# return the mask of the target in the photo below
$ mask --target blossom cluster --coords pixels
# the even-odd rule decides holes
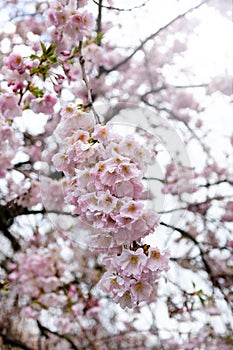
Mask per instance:
[[[63,171],[70,179],[66,199],[68,203],[74,206],[73,214],[79,215],[80,221],[87,227],[94,230],[95,238],[100,239],[104,237],[108,240],[109,248],[130,243],[135,240],[139,240],[154,231],[159,222],[159,215],[152,210],[145,208],[145,204],[141,199],[144,195],[145,189],[142,181],[147,164],[153,160],[155,155],[154,150],[139,144],[132,135],[122,137],[112,131],[112,124],[103,125],[99,124],[95,125],[91,114],[67,106],[63,112],[61,122],[57,129],[57,134],[64,140],[65,148],[53,157],[53,161],[57,170]]]
[[[154,300],[155,298],[158,280],[162,271],[166,271],[169,269],[168,264],[169,254],[166,249],[163,253],[157,248],[153,248],[146,245],[146,249],[140,248],[135,251],[124,249],[121,255],[117,255],[112,258],[109,257],[104,260],[108,268],[99,283],[100,288],[111,296],[116,302],[120,304],[122,308],[128,307],[130,308],[135,306],[144,301],[150,302]]]
[[[95,24],[95,20],[92,14],[86,11],[79,10],[81,9],[79,8],[85,6],[85,1],[78,2],[78,11],[76,8],[77,2],[70,0],[68,3],[64,4],[60,1],[52,2],[49,8],[45,13],[46,18],[47,16],[48,23],[53,29],[52,34],[58,43],[67,41],[67,38],[72,41],[75,46],[78,41],[83,40],[84,36],[88,36],[93,28]]]
[[[63,319],[56,318],[54,322],[55,326],[61,331],[66,332],[73,330],[73,322],[76,316],[88,313],[93,315],[99,312],[98,300],[90,293],[87,297],[81,285],[79,279],[76,275],[77,265],[79,266],[79,277],[86,273],[92,281],[94,279],[91,273],[91,269],[85,263],[85,258],[84,253],[80,252],[76,257],[76,250],[68,246],[63,239],[58,245],[56,241],[45,247],[43,246],[47,238],[42,236],[39,232],[35,232],[29,241],[30,247],[27,251],[16,254],[14,263],[9,266],[11,270],[9,277],[10,282],[14,286],[14,290],[20,297],[24,298],[23,314],[27,317],[36,318],[40,317],[42,310],[47,310],[63,308],[65,310]],[[51,231],[50,235],[57,237],[60,233]],[[68,250],[70,255],[65,256],[63,249]],[[75,263],[71,264],[70,258],[75,258]],[[82,270],[80,268],[82,263]]]
[[[13,93],[3,93],[0,97],[0,112],[6,117],[11,119],[22,115],[22,110],[29,108],[35,113],[43,113],[47,115],[54,113],[54,107],[58,100],[48,92],[45,93],[33,84],[35,84],[33,77],[35,73],[39,74],[41,65],[40,57],[35,55],[36,59],[25,58],[18,54],[12,53],[5,59],[2,71],[7,78],[9,87],[10,87]],[[19,104],[19,99],[16,94],[20,94],[24,104],[23,109]]]
[[[155,158],[155,151],[149,137],[144,140],[146,144],[140,144],[133,135],[121,136],[114,131],[113,124],[96,124],[92,114],[79,109],[73,105],[68,105],[61,110],[61,120],[55,132],[55,136],[61,145],[59,152],[54,155],[52,160],[57,170],[62,171],[67,179],[66,194],[66,202],[73,206],[73,214],[78,215],[80,225],[91,233],[92,246],[99,251],[107,252],[107,270],[100,283],[101,288],[112,296],[115,301],[119,302],[122,307],[133,307],[142,301],[154,299],[158,279],[162,270],[166,271],[168,267],[168,252],[161,253],[157,248],[149,248],[146,253],[141,247],[140,240],[154,231],[159,222],[159,215],[151,209],[146,208],[146,191],[143,181],[148,164],[152,163]],[[137,247],[135,251],[135,242],[139,242]]]
[[[19,254],[17,258],[18,263],[10,268],[16,269],[9,275],[10,281],[17,281],[15,288],[20,295],[25,294],[33,298],[40,298],[45,297],[48,299],[47,303],[50,304],[48,294],[44,295],[44,292],[48,293],[52,293],[58,287],[62,285],[60,278],[64,273],[66,266],[65,261],[62,262],[59,251],[59,247],[50,250],[42,249],[33,249],[27,254]],[[43,299],[43,304],[45,301]]]

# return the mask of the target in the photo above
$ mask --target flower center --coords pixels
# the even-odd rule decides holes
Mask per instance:
[[[138,257],[133,255],[131,255],[130,260],[130,262],[134,265],[137,263],[138,259]]]
[[[158,251],[155,251],[151,252],[151,257],[155,259],[159,259],[161,255],[160,254]]]

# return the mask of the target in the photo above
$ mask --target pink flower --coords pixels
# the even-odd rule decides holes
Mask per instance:
[[[147,282],[143,282],[139,280],[140,281],[136,281],[132,282],[130,290],[133,299],[137,304],[143,301],[145,301],[149,300],[149,298],[153,290],[153,287]]]
[[[147,210],[149,211],[144,211],[142,215],[133,223],[133,228],[131,229],[141,234],[141,237],[143,237],[148,234],[153,232],[156,227],[157,227],[159,223],[160,217],[157,213],[152,210]]]
[[[79,196],[77,203],[80,209],[80,211],[85,213],[88,211],[86,210],[93,212],[98,210],[99,209],[98,202],[98,198],[95,192],[91,192],[93,193],[87,193],[83,195]]]
[[[95,20],[92,14],[86,11],[85,10],[82,14],[82,21],[85,27],[89,30],[94,28],[95,24]]]
[[[110,164],[110,166],[108,165],[103,172],[101,179],[102,184],[104,184],[111,187],[112,186],[117,182],[120,182],[121,180],[121,175],[117,170],[117,165],[116,167],[113,163],[112,167]]]
[[[107,144],[111,139],[111,134],[110,130],[111,130],[109,125],[103,125],[97,124],[96,126],[95,124],[94,130],[92,134],[92,138],[95,140],[102,142],[105,144]]]
[[[71,284],[69,288],[69,292],[68,293],[69,297],[74,297],[77,293],[77,291],[75,285]]]
[[[37,98],[32,100],[30,104],[30,106],[34,113],[43,113],[47,115],[53,114],[54,113],[54,109],[53,108],[57,101],[57,99],[53,97],[49,94],[44,94],[46,95],[42,98]]]
[[[117,303],[119,303],[122,308],[125,309],[126,307],[131,308],[133,303],[132,297],[130,292],[131,291],[127,290],[122,293],[124,294],[118,294],[115,299]]]
[[[119,144],[119,152],[125,155],[126,156],[130,157],[134,156],[135,152],[135,148],[137,148],[138,144],[136,143],[135,138],[131,135],[127,135]]]
[[[157,248],[154,248],[150,247],[148,251],[149,251],[149,255],[147,260],[146,267],[148,268],[152,271],[160,270],[161,271],[167,271],[169,268],[168,264],[169,260],[169,253],[168,251],[160,252],[161,251]]]
[[[105,191],[107,192],[103,192],[101,191],[97,193],[98,201],[98,209],[108,214],[114,211],[116,207],[118,201],[116,197],[112,196],[109,190]]]
[[[70,18],[73,25],[76,26],[77,26],[77,30],[82,30],[84,27],[83,18],[82,20],[82,15],[80,13],[76,13],[72,16],[70,17],[72,18]]]
[[[121,198],[126,197],[130,197],[134,199],[134,200],[138,200],[141,196],[144,187],[141,181],[140,182],[140,178],[133,178],[127,181],[123,181],[116,183],[113,187],[113,192],[116,196]]]
[[[69,17],[69,12],[63,6],[59,5],[52,7],[45,12],[46,17],[47,17],[50,24],[55,26],[57,28],[61,27],[65,25]]]
[[[39,311],[36,311],[32,309],[32,308],[28,306],[29,307],[25,307],[23,310],[23,314],[25,318],[33,318],[37,319],[39,316]]]
[[[82,169],[84,170],[79,170],[78,169],[76,178],[77,184],[78,188],[79,186],[80,192],[81,192],[85,193],[89,187],[88,185],[90,184],[91,186],[91,182],[90,173],[89,169]],[[93,190],[94,192],[94,189]]]
[[[70,142],[73,144],[78,141],[85,143],[87,142],[90,137],[89,133],[87,131],[81,130],[76,130],[78,131],[74,131],[73,136],[72,134]]]
[[[99,287],[105,292],[111,294],[109,295],[114,295],[116,291],[116,289],[121,290],[125,283],[125,280],[121,277],[115,274],[112,274],[112,272],[106,272],[102,277],[99,283]]]
[[[18,104],[18,96],[11,94],[8,93],[0,95],[0,113],[6,118],[13,119],[14,117],[18,117],[22,115],[22,111],[19,105]]]
[[[17,54],[12,54],[6,59],[5,64],[8,68],[12,70],[16,70],[21,74],[23,74],[25,72],[25,68],[24,61],[21,55]]]
[[[142,212],[144,206],[143,203],[135,201],[130,201],[123,205],[120,211],[120,215],[124,217],[133,219],[137,219],[141,216]]]
[[[141,273],[145,265],[147,259],[145,254],[144,253],[142,248],[141,248],[136,251],[134,252],[135,251],[124,250],[120,256],[116,258],[116,264],[124,271],[124,275],[132,275],[130,274],[137,276]]]
[[[65,109],[62,110],[62,120],[58,127],[56,131],[61,138],[63,138],[67,136],[71,136],[73,134],[74,130],[81,129],[85,131],[91,131],[93,128],[95,123],[94,118],[92,114],[81,111],[77,109],[73,106],[72,105],[68,105]]]

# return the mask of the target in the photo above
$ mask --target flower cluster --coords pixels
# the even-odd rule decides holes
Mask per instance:
[[[9,275],[10,281],[17,281],[15,288],[20,295],[26,294],[33,298],[38,298],[43,297],[43,292],[52,293],[58,286],[62,285],[60,278],[64,273],[66,265],[64,261],[61,260],[60,256],[59,247],[52,249],[52,252],[42,248],[39,250],[33,249],[26,255],[22,253],[18,255],[18,263],[13,266],[16,269]]]
[[[9,279],[15,290],[20,297],[24,298],[23,314],[27,317],[36,318],[40,317],[40,314],[45,310],[64,308],[64,319],[55,318],[55,326],[60,330],[65,331],[69,331],[73,328],[72,324],[76,316],[88,313],[93,315],[98,313],[99,308],[97,299],[90,293],[86,296],[85,291],[80,282],[83,275],[87,274],[91,280],[94,280],[92,269],[85,264],[85,257],[84,253],[79,251],[78,255],[75,249],[70,247],[60,236],[61,243],[54,242],[46,247],[42,246],[46,243],[47,237],[43,237],[39,232],[35,232],[29,241],[29,247],[26,251],[16,254],[15,259],[15,263],[9,265],[11,272],[9,275]],[[54,238],[60,234],[55,231],[50,233]],[[76,276],[77,266],[79,266],[79,277]],[[70,258],[75,258],[75,263],[71,264]]]
[[[112,125],[93,125],[93,120],[91,114],[73,109],[71,114],[67,116],[67,107],[57,131],[61,138],[65,138],[65,149],[53,157],[54,164],[58,170],[62,171],[71,178],[66,200],[74,206],[73,214],[79,215],[80,221],[90,229],[94,229],[95,238],[109,238],[109,247],[118,246],[124,244],[130,244],[133,240],[138,240],[152,232],[159,222],[159,217],[153,210],[147,210],[141,198],[145,190],[142,180],[147,165],[154,157],[154,150],[139,144],[132,135],[121,137],[112,131]]]
[[[62,117],[55,133],[62,148],[53,157],[53,162],[57,170],[62,171],[67,178],[66,201],[73,206],[73,214],[78,215],[80,224],[90,232],[92,248],[107,252],[107,270],[100,283],[101,288],[112,296],[115,301],[119,302],[122,307],[133,307],[143,301],[155,298],[156,287],[161,271],[168,269],[168,252],[161,253],[157,248],[150,248],[145,251],[141,248],[140,240],[154,231],[159,222],[159,215],[152,210],[145,207],[145,190],[143,179],[147,166],[155,159],[155,151],[150,139],[146,137],[145,145],[140,144],[132,135],[121,136],[113,131],[113,124],[95,124],[94,118],[91,114],[78,109],[73,105],[68,105],[61,110]]]
[[[22,116],[22,110],[30,108],[35,113],[43,113],[47,115],[54,113],[54,106],[57,102],[57,99],[49,93],[45,93],[40,88],[35,85],[36,81],[33,77],[35,74],[44,74],[44,79],[50,74],[49,71],[52,66],[54,67],[53,63],[48,64],[48,62],[42,67],[41,63],[44,59],[45,63],[48,57],[43,58],[43,54],[41,57],[34,55],[35,57],[31,59],[22,57],[21,55],[12,53],[4,62],[4,65],[1,71],[8,77],[8,86],[12,88],[12,93],[5,93],[0,96],[0,112],[4,117],[12,119],[16,117]],[[20,105],[18,96],[14,93],[20,93],[24,105],[23,109]],[[58,75],[56,75],[56,85],[59,82]]]
[[[157,282],[162,271],[168,271],[168,258],[169,254],[168,251],[161,252],[158,248],[153,248],[146,246],[146,251],[142,248],[137,249],[136,251],[124,249],[121,255],[118,255],[112,258],[107,257],[105,262],[108,267],[108,271],[103,276],[99,284],[100,287],[103,291],[108,293],[114,300],[120,304],[122,308],[129,307],[133,307],[144,301],[154,301],[157,287]]]
[[[76,10],[76,4],[73,0],[64,5],[61,1],[51,2],[49,9],[45,12],[45,16],[47,17],[49,24],[53,26],[54,29],[52,34],[57,38],[58,42],[62,42],[64,39],[64,35],[70,39],[74,44],[79,41],[83,40],[84,36],[89,35],[94,26],[95,22],[94,18],[92,14],[86,11],[80,11],[80,9]],[[85,2],[83,4],[79,3],[84,6]]]

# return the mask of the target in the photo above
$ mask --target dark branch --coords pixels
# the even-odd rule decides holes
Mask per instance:
[[[39,329],[41,333],[41,335],[43,335],[47,338],[49,338],[48,332],[50,334],[56,335],[59,338],[66,340],[71,346],[72,349],[77,350],[78,350],[77,346],[74,343],[70,338],[66,335],[59,334],[59,333],[55,331],[51,331],[51,330],[44,326],[37,320],[37,324]]]
[[[25,350],[35,350],[29,347],[25,344],[18,340],[14,339],[11,338],[1,332],[0,333],[1,338],[2,336],[3,342],[3,343],[19,348]]]
[[[9,230],[9,228],[12,224],[15,216],[12,212],[11,208],[7,208],[3,206],[0,206],[0,232],[1,230],[3,234],[10,242],[14,251],[19,251],[21,247],[19,243]]]

